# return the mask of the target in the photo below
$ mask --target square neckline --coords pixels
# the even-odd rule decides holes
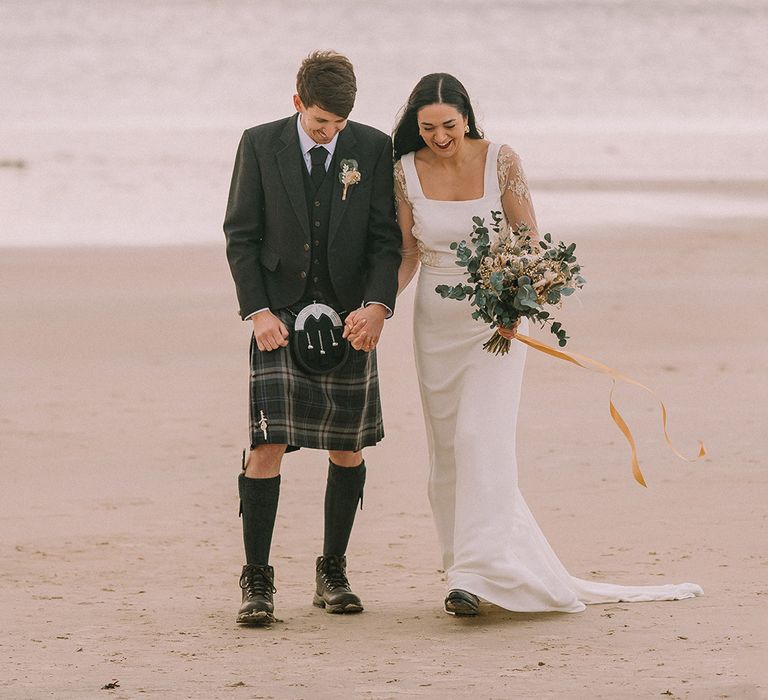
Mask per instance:
[[[412,164],[417,181],[421,196],[424,200],[428,201],[444,203],[459,203],[476,202],[484,200],[486,196],[488,169],[488,158],[492,146],[492,142],[488,141],[486,152],[484,157],[483,180],[483,194],[478,198],[459,200],[451,200],[435,199],[426,197],[423,188],[416,164],[416,151],[412,152]]]

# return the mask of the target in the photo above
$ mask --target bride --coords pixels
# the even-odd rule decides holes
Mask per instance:
[[[441,298],[434,290],[439,283],[453,285],[462,280],[465,270],[457,265],[449,243],[466,239],[475,215],[489,219],[491,211],[503,211],[507,226],[525,224],[536,236],[537,226],[529,190],[519,157],[509,146],[492,143],[482,137],[465,87],[451,75],[440,73],[424,76],[413,89],[394,132],[396,197],[403,240],[403,260],[398,274],[401,292],[420,267],[414,313],[414,348],[430,456],[429,497],[440,543],[448,590],[443,609],[453,615],[477,615],[481,599],[512,611],[581,611],[590,603],[684,599],[704,593],[696,584],[625,586],[576,579],[566,571],[539,528],[518,487],[515,431],[526,349],[522,343],[513,343],[508,356],[496,356],[481,349],[490,332],[486,324],[472,319],[468,305]],[[504,330],[506,337],[514,337],[518,327]],[[521,333],[527,332],[527,319],[518,325]]]

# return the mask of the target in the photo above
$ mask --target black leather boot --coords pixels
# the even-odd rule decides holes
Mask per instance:
[[[324,607],[328,613],[342,614],[347,613],[358,613],[363,611],[363,606],[359,597],[352,592],[346,574],[346,556],[318,556],[316,563],[316,590],[313,601],[314,606]]]
[[[274,586],[274,571],[272,566],[266,565],[244,565],[239,584],[242,590],[242,603],[236,620],[238,624],[265,625],[275,622],[273,599],[273,593],[277,592]]]

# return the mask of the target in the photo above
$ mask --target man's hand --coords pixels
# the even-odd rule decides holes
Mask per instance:
[[[257,313],[251,318],[253,325],[253,331],[259,351],[272,351],[278,348],[287,346],[289,333],[285,325],[270,310],[264,310]]]
[[[380,304],[371,304],[351,312],[346,319],[343,337],[348,339],[355,350],[362,350],[369,352],[374,349],[379,339],[388,310]]]

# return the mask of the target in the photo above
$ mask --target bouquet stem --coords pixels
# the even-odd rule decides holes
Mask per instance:
[[[503,355],[508,353],[511,345],[511,341],[501,336],[497,330],[495,330],[491,338],[483,345],[483,349],[496,355]]]

